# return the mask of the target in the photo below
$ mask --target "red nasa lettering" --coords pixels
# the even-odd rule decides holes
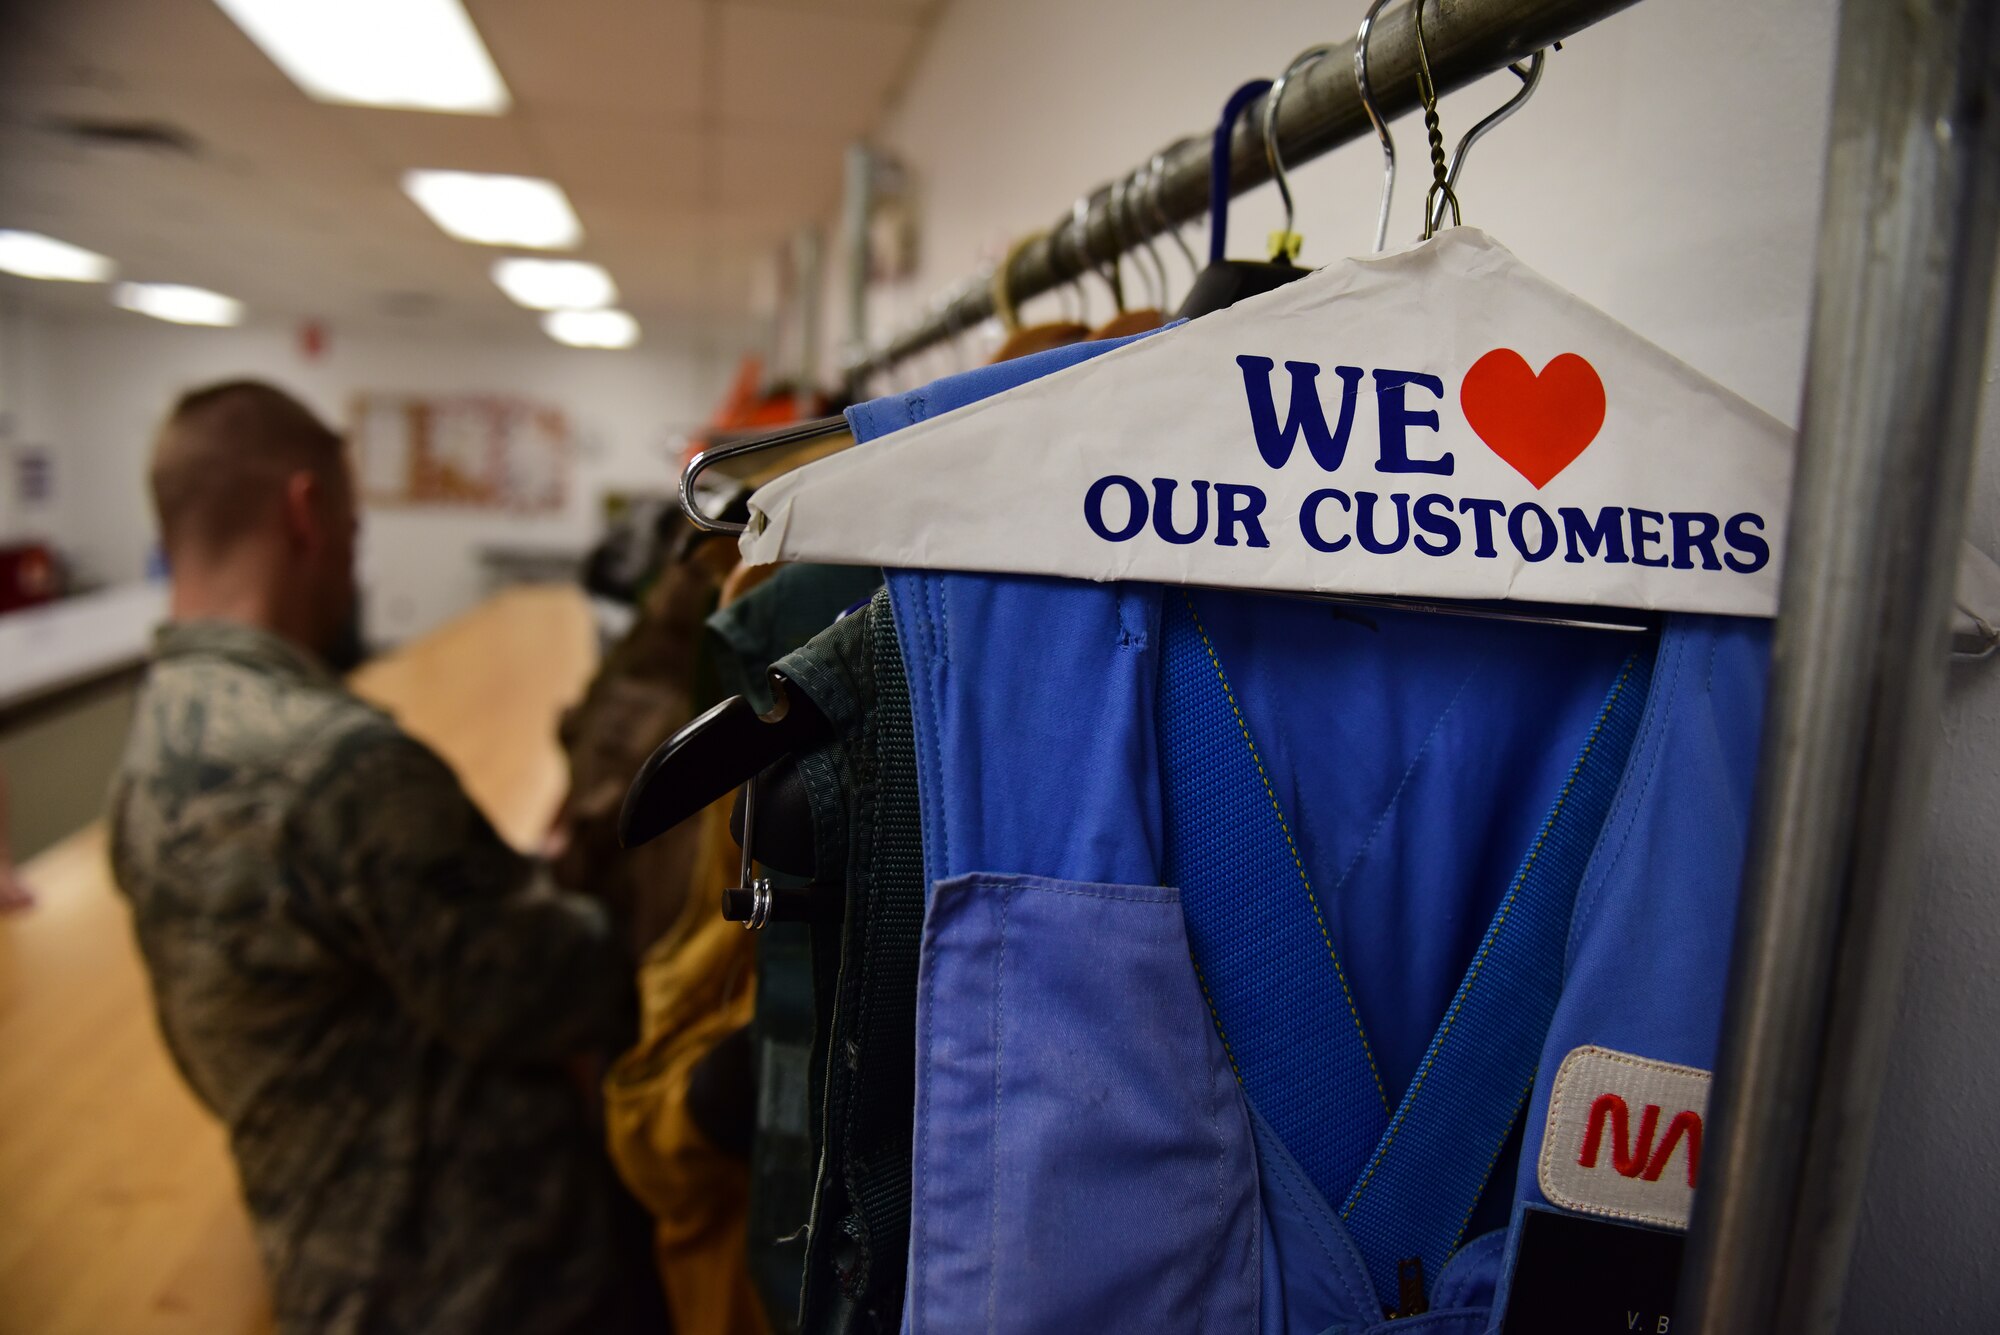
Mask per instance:
[[[1615,1093],[1603,1093],[1593,1102],[1577,1163],[1584,1168],[1596,1168],[1607,1122],[1612,1134],[1612,1166],[1623,1176],[1657,1183],[1678,1146],[1686,1140],[1686,1178],[1690,1189],[1696,1185],[1701,1148],[1702,1119],[1699,1113],[1687,1109],[1674,1114],[1665,1136],[1655,1148],[1654,1140],[1662,1110],[1658,1104],[1647,1104],[1643,1110],[1636,1140],[1628,1138],[1629,1112],[1625,1100]]]

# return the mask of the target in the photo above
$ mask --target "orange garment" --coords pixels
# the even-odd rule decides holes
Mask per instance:
[[[802,402],[796,387],[764,385],[762,361],[753,355],[743,358],[729,388],[704,428],[691,436],[683,452],[682,465],[715,442],[717,434],[772,429],[793,424],[805,417],[824,414],[829,406],[823,396],[816,393],[805,396],[810,401]]]
[[[991,360],[995,364],[1085,340],[1091,336],[1091,331],[1083,324],[1071,322],[1054,322],[1037,325],[1017,327],[1011,331]]]
[[[1165,322],[1163,313],[1155,308],[1138,308],[1119,312],[1106,322],[1088,334],[1090,339],[1099,340],[1125,337],[1157,329]]]

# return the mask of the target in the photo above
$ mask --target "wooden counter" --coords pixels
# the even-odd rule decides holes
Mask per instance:
[[[101,824],[92,824],[25,865],[24,876],[40,897],[36,908],[0,918],[0,1335],[242,1335],[271,1327],[264,1285],[221,1129],[191,1098],[160,1042],[125,906],[110,881]],[[597,659],[590,612],[580,592],[550,587],[513,589],[356,674],[356,691],[383,705],[449,761],[503,834],[524,848],[538,842],[566,782],[555,730],[559,710],[580,697]]]

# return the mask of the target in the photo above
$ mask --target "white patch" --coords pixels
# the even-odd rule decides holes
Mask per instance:
[[[1589,1045],[1573,1049],[1564,1059],[1554,1082],[1539,1164],[1539,1183],[1548,1201],[1568,1209],[1636,1222],[1685,1229],[1688,1225],[1702,1150],[1711,1073]]]

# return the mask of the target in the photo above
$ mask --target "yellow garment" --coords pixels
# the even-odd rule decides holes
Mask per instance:
[[[736,846],[728,827],[733,795],[711,804],[697,819],[699,842],[688,894],[678,921],[647,953],[640,966],[641,1039],[612,1066],[604,1084],[608,1144],[621,1178],[656,1220],[656,1255],[676,1335],[765,1335],[768,1325],[747,1267],[749,1165],[717,1149],[696,1125],[686,1106],[691,1070],[722,1038],[751,1022],[755,997],[755,934],[720,916],[718,892],[738,879]]]

